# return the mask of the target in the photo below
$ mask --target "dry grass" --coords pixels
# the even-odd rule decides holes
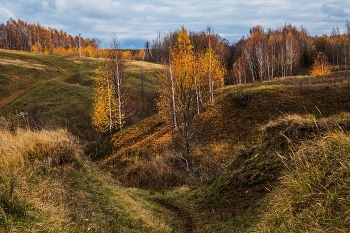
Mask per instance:
[[[11,59],[2,59],[4,58],[0,59],[0,64],[3,65],[8,65],[17,66],[23,68],[31,68],[35,69],[42,70],[49,67],[46,67],[48,66],[42,64],[36,63],[34,62],[36,61],[27,61],[16,59],[15,60]]]
[[[342,132],[335,132],[316,140],[306,141],[295,151],[280,157],[286,168],[281,180],[282,185],[274,194],[271,198],[270,207],[273,211],[270,211],[264,214],[262,223],[257,232],[348,232],[350,225],[350,215],[349,211],[350,205],[350,189],[349,185],[350,181],[349,171],[350,163],[350,136]]]
[[[350,131],[350,113],[344,112],[336,115],[324,118],[317,118],[313,115],[309,114],[305,115],[300,115],[296,114],[283,116],[261,127],[263,134],[262,139],[265,143],[269,144],[273,143],[278,145],[282,150],[289,146],[291,142],[295,143],[299,143],[303,140],[316,138],[326,134],[331,131],[337,130],[346,131]]]
[[[161,209],[150,203],[134,192],[120,186],[107,174],[103,172],[83,156],[78,142],[65,130],[50,131],[46,130],[36,132],[27,130],[19,129],[15,132],[10,132],[4,129],[6,125],[3,122],[0,136],[0,232],[171,232],[171,228],[159,215],[164,214]]]
[[[0,213],[0,230],[2,225],[4,230],[16,232],[27,231],[22,224],[18,224],[18,218],[21,219],[26,216],[31,215],[32,209],[28,206],[32,206],[35,208],[39,218],[45,219],[44,223],[52,229],[61,229],[68,221],[67,214],[59,209],[58,206],[62,206],[62,198],[63,187],[59,180],[48,179],[37,183],[32,180],[37,178],[38,172],[46,174],[62,164],[71,163],[76,161],[81,151],[72,136],[65,130],[48,131],[46,130],[38,132],[20,129],[15,132],[10,132],[3,129],[0,132],[0,198],[0,205],[2,208],[2,219]],[[33,227],[38,226],[32,223]]]
[[[284,168],[279,179],[279,184],[269,196],[270,203],[262,217],[262,221],[255,228],[254,232],[348,232],[350,225],[349,201],[350,181],[349,169],[350,165],[350,138],[349,134],[350,126],[350,113],[342,113],[331,117],[317,119],[312,115],[287,115],[265,125],[262,129],[264,146],[270,147],[270,153],[276,154]]]
[[[79,153],[78,152],[77,146],[69,135],[66,130],[46,131],[48,130],[37,132],[19,129],[14,133],[7,131],[0,131],[0,162],[1,168],[0,173],[2,177],[8,178],[14,175],[19,174],[27,168],[30,163],[35,164],[40,163],[40,166],[45,166],[50,167],[67,162],[71,162],[75,160],[74,156]]]

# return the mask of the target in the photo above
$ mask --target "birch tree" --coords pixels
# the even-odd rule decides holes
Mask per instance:
[[[110,131],[111,135],[116,130],[122,131],[125,121],[125,114],[124,109],[125,95],[123,75],[123,61],[121,58],[122,55],[119,49],[119,43],[116,36],[112,35],[111,47],[108,51],[108,56],[100,65],[96,72],[96,78],[94,88],[95,93],[94,100],[92,118],[92,122],[98,131],[103,132]]]

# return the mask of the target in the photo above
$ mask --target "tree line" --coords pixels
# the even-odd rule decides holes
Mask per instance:
[[[215,33],[212,27],[208,26],[205,30],[198,32],[191,31],[186,28],[189,39],[193,45],[193,49],[195,53],[206,50],[210,41],[211,45],[211,49],[219,56],[221,61],[232,64],[232,62],[228,62],[231,58],[231,46],[228,40],[222,38],[219,34]],[[172,31],[165,33],[159,32],[156,38],[151,42],[147,41],[145,47],[145,54],[144,56],[147,61],[164,64],[169,62],[169,58],[170,52],[169,48],[175,47],[180,33],[181,33],[181,29],[179,30]]]
[[[34,24],[28,23],[20,19],[16,20],[11,18],[5,23],[0,23],[0,48],[4,49],[43,53],[48,54],[52,54],[74,56],[96,57],[99,56],[99,50],[100,42],[96,39],[92,39],[84,38],[79,35],[72,36],[61,30],[54,29],[49,27],[47,29],[38,23]]]
[[[319,53],[321,53],[325,56],[329,63],[333,65],[333,69],[348,69],[350,41],[350,28],[348,20],[345,29],[341,34],[339,28],[333,28],[330,36],[326,35],[311,37],[305,27],[298,29],[290,24],[287,24],[280,29],[265,31],[261,26],[257,26],[251,29],[248,39],[242,38],[239,42],[234,45],[236,59],[233,64],[233,74],[232,78],[235,83],[246,83],[258,81],[270,80],[277,77],[284,77],[299,74],[303,72],[303,68],[309,68],[313,64]]]
[[[247,83],[259,81],[270,80],[274,78],[308,73],[319,52],[323,53],[327,60],[334,70],[348,69],[350,58],[350,24],[347,20],[344,28],[340,29],[337,27],[330,30],[330,35],[311,36],[305,27],[298,28],[290,24],[285,24],[282,28],[274,29],[270,28],[266,30],[262,26],[257,26],[250,29],[249,35],[232,44],[217,34],[207,32],[212,30],[209,26],[206,31],[198,32],[189,31],[189,37],[193,44],[196,51],[202,50],[207,44],[210,39],[213,49],[227,69],[227,73],[225,79],[225,84]],[[158,33],[157,37],[151,42],[146,43],[145,53],[148,61],[159,63],[167,63],[169,58],[169,47],[175,47],[180,30],[177,31],[165,33]]]
[[[322,52],[333,68],[339,70],[348,68],[350,59],[350,24],[347,20],[343,29],[337,27],[330,30],[330,35],[311,36],[305,27],[298,28],[290,24],[286,24],[282,27],[277,29],[267,29],[257,26],[250,29],[249,35],[232,44],[227,40],[214,32],[210,26],[200,32],[187,31],[194,48],[194,52],[203,51],[210,41],[212,49],[226,68],[225,84],[245,83],[268,80],[279,77],[304,73],[313,63],[318,53]],[[108,57],[110,52],[106,49],[100,49],[100,40],[83,38],[79,35],[72,36],[61,30],[46,28],[39,24],[31,24],[19,19],[15,20],[10,18],[6,23],[0,24],[0,48],[58,55],[92,57]],[[143,60],[158,63],[169,63],[170,48],[176,46],[179,30],[167,33],[158,33],[157,37],[151,42],[146,42],[145,49],[135,50],[122,50],[122,59],[130,59]]]

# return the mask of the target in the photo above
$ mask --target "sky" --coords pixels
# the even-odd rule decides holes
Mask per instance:
[[[5,23],[10,17],[23,20],[30,23],[38,23],[43,26],[65,31],[72,35],[80,34],[85,38],[98,38],[101,42],[101,46],[107,47],[113,34],[117,36],[120,43],[120,48],[144,48],[145,42],[154,40],[158,33],[165,33],[180,29],[182,25],[188,30],[197,32],[204,31],[209,24],[215,32],[232,43],[236,42],[243,36],[248,36],[250,28],[259,25],[266,29],[270,28],[275,29],[282,27],[288,22],[297,27],[305,27],[312,36],[326,34],[330,34],[332,28],[339,27],[341,33],[345,27],[346,20],[350,18],[350,1],[346,0],[313,1],[309,0],[221,0],[217,1],[191,0],[145,0],[141,1],[131,0],[0,0],[0,23]]]

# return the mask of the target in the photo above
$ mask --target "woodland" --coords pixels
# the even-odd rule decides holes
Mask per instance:
[[[183,26],[172,32],[160,33],[151,41],[145,41],[145,48],[132,50],[120,48],[117,35],[112,35],[107,48],[103,48],[98,38],[91,39],[19,20],[10,19],[0,27],[0,231],[11,232],[306,232],[347,232],[350,227],[349,200],[350,130],[350,22],[346,21],[344,27],[330,29],[329,35],[311,36],[306,28],[288,24],[276,29],[255,26],[237,42],[231,43],[217,33],[209,26],[201,32],[193,32]]]
[[[239,41],[232,43],[214,32],[210,26],[202,32],[188,32],[194,53],[206,51],[209,47],[213,50],[227,70],[225,78],[225,84],[247,83],[258,81],[270,80],[274,78],[307,73],[307,69],[313,64],[318,52],[324,53],[330,64],[338,70],[347,69],[349,57],[348,52],[349,48],[350,22],[346,20],[344,28],[335,27],[331,29],[329,35],[311,36],[305,27],[298,28],[290,24],[286,24],[282,27],[277,29],[265,29],[260,26],[250,28],[249,35],[242,37]],[[101,41],[97,39],[87,39],[77,35],[72,36],[61,30],[46,28],[38,24],[31,24],[19,19],[10,19],[5,23],[0,24],[0,48],[14,50],[71,56],[94,57],[107,57],[106,50],[101,48]],[[133,50],[122,50],[123,59],[143,60],[162,64],[168,62],[170,53],[169,48],[176,46],[179,30],[163,33],[159,32],[157,37],[151,42],[145,41],[145,49]]]

